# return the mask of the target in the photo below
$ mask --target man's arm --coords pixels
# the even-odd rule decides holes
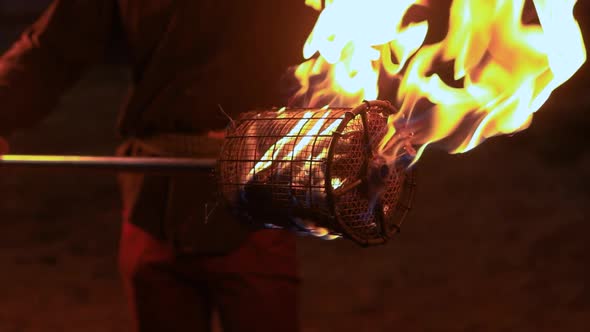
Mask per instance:
[[[54,108],[65,90],[73,85],[89,65],[103,59],[111,36],[113,23],[115,16],[115,0],[55,0],[37,21],[23,33],[18,41],[14,43],[8,51],[0,57],[0,135],[7,135],[16,129],[29,127],[39,121]]]

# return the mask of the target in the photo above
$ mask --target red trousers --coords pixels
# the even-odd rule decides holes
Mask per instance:
[[[124,221],[120,249],[120,267],[126,292],[130,303],[135,331],[211,331],[212,313],[216,309],[224,332],[266,332],[298,332],[298,299],[299,285],[294,236],[279,230],[265,230],[252,233],[243,245],[229,254],[217,256],[178,254],[168,245],[157,240],[129,222]]]

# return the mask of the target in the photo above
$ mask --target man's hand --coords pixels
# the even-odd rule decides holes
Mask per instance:
[[[9,151],[9,145],[7,141],[4,138],[0,137],[0,155],[3,155],[8,153]]]

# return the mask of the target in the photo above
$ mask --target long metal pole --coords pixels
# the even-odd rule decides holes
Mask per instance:
[[[206,172],[215,168],[217,162],[216,159],[150,157],[77,156],[30,155],[0,155],[0,173],[2,169],[50,169],[73,170],[94,170],[99,171],[122,172],[156,173],[169,174],[199,172]]]

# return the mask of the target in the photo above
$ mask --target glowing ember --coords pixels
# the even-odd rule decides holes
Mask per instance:
[[[248,175],[248,179],[252,179],[256,174],[261,172],[268,168],[274,163],[281,160],[290,160],[299,159],[302,151],[305,151],[309,144],[313,141],[317,144],[329,139],[331,134],[341,123],[342,117],[333,121],[328,126],[326,118],[332,113],[325,107],[319,111],[313,112],[310,111],[305,113],[302,119],[295,124],[288,134],[282,137],[266,151],[262,157],[250,171]],[[311,165],[313,161],[324,159],[329,151],[324,150],[316,156],[305,156],[307,161],[306,166]],[[281,118],[284,114],[284,108],[277,111],[277,118]],[[305,173],[309,171],[311,167],[302,167],[301,172]],[[320,137],[317,139],[318,133]]]
[[[528,127],[534,113],[545,103],[552,91],[569,79],[586,60],[586,52],[579,26],[572,13],[577,0],[532,0],[540,24],[529,24],[531,13],[524,13],[525,0],[452,0],[448,30],[445,38],[433,44],[423,45],[430,26],[427,20],[409,23],[408,12],[413,8],[421,7],[427,13],[429,9],[428,1],[412,0],[334,0],[326,2],[318,20],[303,49],[304,58],[309,59],[296,68],[295,74],[301,85],[296,97],[306,106],[316,107],[326,103],[339,106],[354,106],[365,100],[394,94],[401,112],[390,119],[390,131],[379,146],[381,154],[394,160],[400,148],[418,148],[415,162],[429,144],[438,143],[452,153],[464,152],[474,148],[489,137],[517,132]],[[321,1],[306,0],[308,6],[321,10]],[[447,63],[453,67],[451,75],[445,75],[443,68]]]
[[[337,189],[341,187],[343,183],[343,181],[339,178],[332,178],[331,181],[331,185],[333,189]]]

